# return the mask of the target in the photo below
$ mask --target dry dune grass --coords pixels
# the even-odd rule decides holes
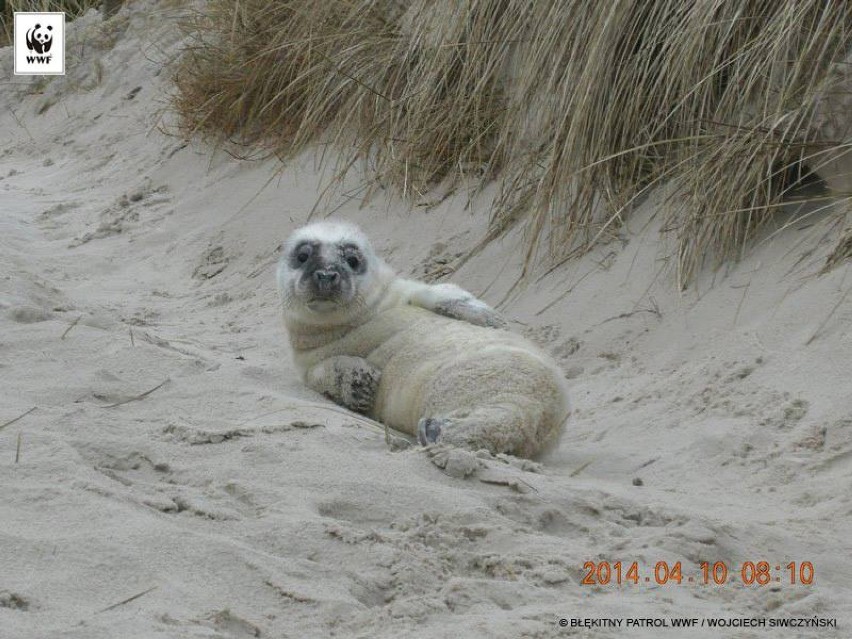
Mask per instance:
[[[753,238],[773,224],[776,207],[796,185],[803,166],[817,172],[850,150],[849,135],[828,140],[818,122],[827,97],[852,88],[836,70],[849,62],[852,4],[819,0],[633,1],[600,3],[514,0],[337,0],[321,3],[298,0],[212,0],[188,25],[193,38],[176,75],[176,105],[188,130],[244,145],[248,156],[259,148],[286,158],[318,141],[343,149],[344,167],[361,159],[380,183],[398,186],[408,196],[420,197],[438,182],[461,179],[500,184],[492,219],[494,234],[523,219],[529,224],[529,263],[538,258],[533,247],[546,247],[549,259],[556,262],[611,237],[639,197],[661,184],[667,184],[666,229],[676,239],[675,261],[680,284],[686,284],[703,264],[739,256]]]
[[[101,7],[103,0],[0,0],[0,47],[13,42],[13,16],[15,12],[54,12],[61,11],[66,13],[66,19],[71,20],[83,14],[91,7]]]

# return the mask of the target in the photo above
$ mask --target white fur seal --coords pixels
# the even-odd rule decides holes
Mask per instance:
[[[375,254],[366,236],[353,224],[323,221],[296,230],[285,243],[277,274],[285,322],[296,363],[307,385],[342,405],[416,437],[421,444],[446,443],[471,449],[529,457],[539,454],[555,443],[570,412],[564,378],[555,362],[526,339],[500,328],[505,324],[498,313],[466,291],[452,284],[431,285],[397,277],[390,267]]]

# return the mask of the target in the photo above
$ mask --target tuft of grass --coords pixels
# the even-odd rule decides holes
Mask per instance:
[[[343,158],[341,172],[360,160],[379,184],[397,186],[405,195],[418,198],[441,181],[498,182],[489,238],[522,221],[528,225],[528,266],[543,258],[554,264],[611,238],[648,191],[666,185],[665,232],[673,238],[677,279],[684,287],[704,265],[741,256],[754,239],[776,225],[776,212],[809,169],[844,166],[839,160],[852,149],[852,116],[846,108],[831,113],[847,127],[824,127],[825,114],[852,94],[850,45],[852,32],[852,3],[817,0],[731,0],[721,3],[661,0],[589,3],[548,0],[336,0],[320,3],[303,0],[211,0],[187,24],[191,42],[176,74],[175,104],[188,134],[200,133],[248,157],[260,151],[286,159],[314,143],[335,145]]]
[[[393,36],[382,28],[391,24],[382,14],[377,4],[359,11],[356,2],[266,2],[259,0],[236,2],[212,0],[202,13],[194,14],[187,25],[197,39],[188,49],[175,79],[178,90],[174,103],[190,129],[284,156],[292,155],[311,143],[337,119],[357,118],[359,114],[343,106],[360,103],[367,110],[366,101],[380,98],[371,87],[389,59],[385,39]]]

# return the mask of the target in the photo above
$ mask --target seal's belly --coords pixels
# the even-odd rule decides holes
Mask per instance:
[[[416,307],[398,307],[380,315],[366,325],[376,323],[373,328],[377,334],[382,332],[380,326],[397,328],[389,338],[380,344],[365,358],[383,372],[372,416],[380,421],[409,434],[416,434],[417,423],[424,414],[424,408],[435,404],[436,398],[429,396],[443,385],[437,382],[452,380],[458,370],[492,366],[499,360],[505,363],[507,354],[522,351],[524,357],[538,359],[523,338],[505,331],[479,327],[465,322],[444,317]],[[491,398],[483,396],[482,401],[486,402]]]

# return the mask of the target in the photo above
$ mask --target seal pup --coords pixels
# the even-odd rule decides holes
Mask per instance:
[[[307,386],[346,407],[415,437],[424,445],[443,443],[470,449],[532,457],[554,446],[570,413],[564,377],[554,360],[525,338],[505,330],[505,321],[494,309],[453,283],[432,285],[399,277],[375,252],[361,229],[346,222],[319,222],[297,229],[285,243],[276,275],[284,319],[295,361]]]

